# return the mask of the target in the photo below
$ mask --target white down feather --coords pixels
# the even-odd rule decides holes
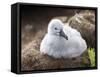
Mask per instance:
[[[71,27],[67,24],[65,25],[58,19],[53,19],[53,21],[52,19],[48,25],[48,31],[46,35],[44,37],[40,45],[40,51],[41,53],[49,55],[55,58],[63,58],[61,57],[66,58],[71,58],[79,56],[87,49],[87,45],[86,42],[82,37],[80,33],[81,32],[79,32],[75,29]],[[63,31],[68,38],[68,40],[66,40],[63,36],[62,38],[59,34],[59,30],[62,29],[63,29]],[[59,29],[58,31],[54,30],[55,29],[52,29],[57,27]]]

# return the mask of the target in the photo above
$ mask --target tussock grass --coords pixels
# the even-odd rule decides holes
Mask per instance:
[[[88,48],[88,53],[91,65],[91,67],[95,67],[95,53],[94,48]]]

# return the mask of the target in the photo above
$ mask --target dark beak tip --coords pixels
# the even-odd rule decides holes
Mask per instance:
[[[68,40],[68,37],[65,38]]]
[[[64,37],[67,41],[68,40],[68,36],[63,32],[63,30],[60,31],[60,36]]]

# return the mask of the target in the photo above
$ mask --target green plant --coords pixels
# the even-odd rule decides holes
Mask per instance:
[[[94,67],[95,65],[95,53],[94,48],[88,48],[88,53],[91,65],[91,67]]]

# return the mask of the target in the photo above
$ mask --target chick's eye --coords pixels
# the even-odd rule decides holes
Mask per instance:
[[[57,28],[54,29],[57,30]]]

